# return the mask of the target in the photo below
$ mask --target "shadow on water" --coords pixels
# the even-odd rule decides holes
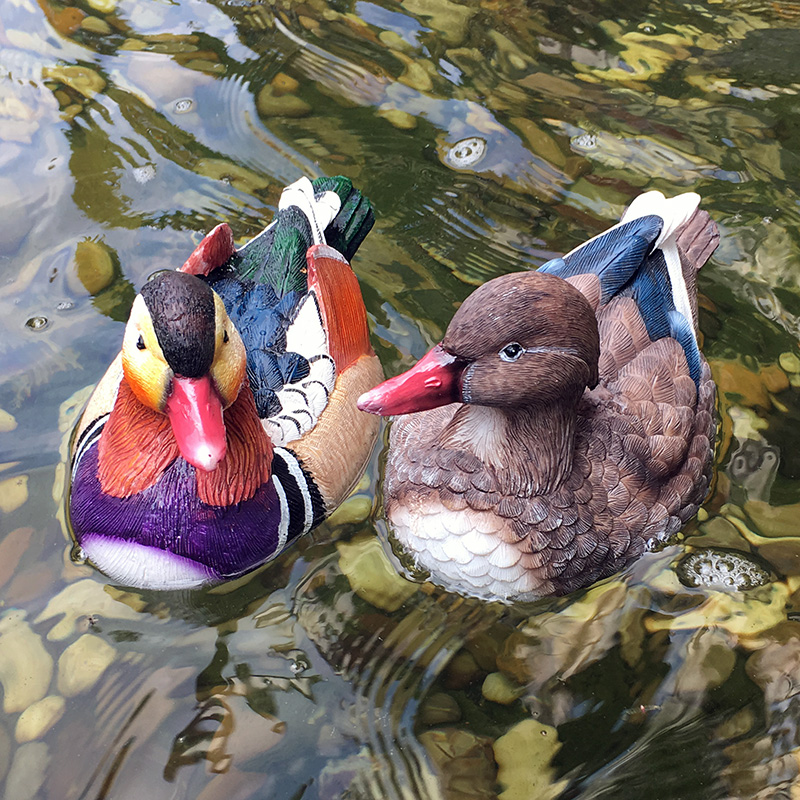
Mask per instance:
[[[793,2],[715,4],[486,1],[316,2],[101,0],[69,3],[6,2],[0,12],[0,583],[1,779],[6,800],[390,798],[762,798],[782,796],[797,781],[800,519],[798,213],[797,68],[792,60],[800,18]],[[380,514],[378,453],[356,493],[333,519],[246,583],[223,591],[172,595],[125,591],[71,560],[62,524],[64,442],[87,393],[116,353],[134,292],[155,269],[180,265],[204,232],[225,219],[243,242],[272,215],[282,186],[300,176],[342,173],[353,179],[377,207],[377,224],[354,260],[386,373],[395,374],[440,338],[455,309],[475,285],[509,271],[536,267],[605,228],[640,190],[696,190],[723,232],[723,243],[700,277],[700,332],[719,390],[718,472],[712,495],[679,544],[646,557],[623,574],[568,598],[512,607],[468,601],[408,573],[392,552]]]

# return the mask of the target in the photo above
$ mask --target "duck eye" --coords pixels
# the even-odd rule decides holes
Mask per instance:
[[[226,329],[224,329],[223,332],[223,343],[228,343],[229,339],[228,333]]]
[[[513,342],[507,345],[500,351],[499,355],[501,359],[507,362],[513,362],[519,359],[524,352],[524,348],[519,343]]]
[[[143,350],[147,349],[142,336],[141,334],[138,338],[136,345],[139,350]]]

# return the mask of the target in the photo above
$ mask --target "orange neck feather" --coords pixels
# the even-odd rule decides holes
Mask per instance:
[[[262,426],[248,382],[245,381],[236,400],[224,413],[227,439],[227,452],[225,458],[213,472],[196,471],[198,494],[203,503],[218,506],[228,506],[251,498],[259,488],[270,479],[273,450],[272,443]]]
[[[124,377],[120,384],[116,401],[99,441],[98,477],[103,493],[117,497],[127,497],[140,492],[154,484],[180,453],[167,416],[144,406],[135,396]],[[272,445],[259,420],[252,393],[246,382],[236,400],[224,413],[227,438],[227,455],[213,472],[196,471],[198,497],[207,505],[228,506],[249,499],[271,476]]]

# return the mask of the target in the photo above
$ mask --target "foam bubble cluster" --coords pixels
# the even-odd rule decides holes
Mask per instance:
[[[746,590],[765,585],[772,577],[768,570],[744,553],[717,549],[707,549],[686,555],[677,566],[678,576],[683,584],[690,587],[703,587],[721,590]]]

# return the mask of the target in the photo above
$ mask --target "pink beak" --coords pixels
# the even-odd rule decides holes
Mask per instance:
[[[198,378],[177,377],[173,378],[172,390],[167,400],[166,409],[180,452],[184,459],[197,468],[208,472],[213,471],[226,454],[226,437],[222,404],[209,376]]]
[[[357,402],[358,408],[369,413],[387,416],[427,410],[451,403],[462,401],[461,378],[465,363],[443,349],[441,345],[437,345],[411,369],[380,384],[376,387],[360,396]]]

